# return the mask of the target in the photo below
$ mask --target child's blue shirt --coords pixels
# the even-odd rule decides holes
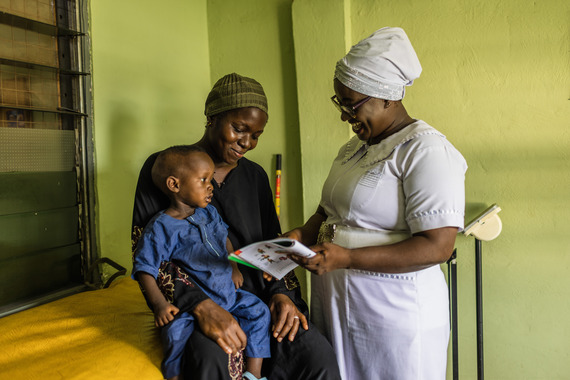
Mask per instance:
[[[132,278],[136,279],[136,272],[145,272],[156,278],[162,261],[172,261],[191,277],[198,286],[215,302],[227,310],[235,301],[235,286],[232,280],[232,272],[226,247],[227,227],[212,204],[205,208],[197,208],[194,214],[185,219],[176,219],[166,214],[162,211],[153,217],[144,229],[141,237],[138,242],[133,265]]]

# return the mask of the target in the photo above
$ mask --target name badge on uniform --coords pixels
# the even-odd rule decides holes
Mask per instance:
[[[359,181],[359,185],[367,187],[375,188],[380,180],[384,174],[384,163],[383,163],[369,170],[363,175]]]

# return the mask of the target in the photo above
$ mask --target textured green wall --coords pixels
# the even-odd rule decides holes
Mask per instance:
[[[466,183],[466,195],[469,211],[474,211],[482,204],[497,203],[502,209],[503,232],[495,241],[483,243],[483,275],[485,374],[492,379],[567,379],[570,374],[568,343],[570,339],[570,282],[567,275],[570,268],[570,236],[565,229],[570,217],[570,133],[570,51],[570,2],[561,0],[538,1],[510,0],[498,2],[476,1],[412,1],[384,4],[363,0],[353,2],[352,15],[361,21],[352,23],[354,40],[364,37],[379,26],[400,25],[408,32],[424,68],[423,74],[410,90],[406,103],[413,116],[422,118],[440,129],[464,155],[469,165]],[[476,378],[476,353],[473,239],[462,237],[457,243],[459,259],[460,371],[463,379]]]
[[[130,269],[131,265],[130,230],[134,193],[139,170],[148,155],[167,146],[195,141],[201,136],[205,123],[203,104],[210,87],[206,8],[206,1],[171,1],[166,5],[155,1],[145,0],[134,2],[98,0],[91,2],[91,28],[94,94],[94,134],[96,154],[98,210],[97,215],[101,255],[110,257]]]
[[[93,45],[94,123],[97,164],[98,226],[101,255],[111,257],[130,269],[130,227],[134,192],[139,169],[148,154],[170,145],[193,142],[201,137],[205,123],[203,105],[211,85],[220,77],[231,72],[254,77],[264,86],[269,102],[269,122],[257,148],[246,156],[262,165],[268,173],[273,189],[275,180],[275,154],[283,154],[281,223],[284,229],[302,223],[299,136],[291,15],[291,2],[287,0],[247,0],[229,3],[221,0],[177,1],[159,9],[156,2],[140,1],[135,6],[131,3],[98,0],[91,3],[91,36]]]
[[[570,215],[570,163],[570,145],[569,2],[562,0],[508,0],[497,3],[478,1],[442,1],[304,0],[174,1],[165,6],[147,0],[128,6],[123,2],[91,1],[99,230],[102,253],[130,267],[129,229],[135,181],[142,161],[151,152],[172,144],[197,140],[204,126],[203,103],[212,81],[231,70],[255,77],[264,85],[269,98],[270,120],[258,148],[247,156],[263,165],[273,182],[274,153],[284,154],[283,223],[285,229],[300,223],[316,208],[322,184],[338,148],[351,134],[330,102],[334,64],[348,47],[381,26],[401,26],[408,32],[425,70],[403,100],[411,115],[425,120],[446,134],[468,160],[467,187],[468,219],[493,202],[502,207],[503,232],[495,241],[483,242],[485,374],[489,379],[566,379],[570,371],[570,320],[570,280],[570,235],[564,231]],[[473,238],[458,237],[460,365],[460,379],[476,379],[474,258]]]
[[[293,29],[295,45],[295,61],[297,73],[297,87],[299,102],[299,110],[302,160],[304,211],[305,221],[316,211],[321,195],[320,189],[326,178],[331,165],[341,145],[349,139],[351,133],[348,124],[343,125],[340,121],[340,115],[333,105],[330,99],[334,94],[333,87],[334,66],[336,62],[345,52],[349,45],[349,27],[350,19],[346,16],[344,0],[316,0],[312,1],[293,1]]]
[[[238,1],[208,0],[208,23],[211,79],[213,83],[220,77],[228,73],[233,72],[252,77],[261,83],[268,97],[269,111],[269,119],[265,130],[255,150],[247,153],[246,157],[262,165],[267,172],[273,189],[275,182],[275,154],[282,154],[281,217],[281,224],[284,230],[299,224],[303,220],[301,206],[303,201],[301,191],[299,135],[294,57],[291,18],[291,0],[242,0]]]
[[[340,120],[324,128],[310,125],[320,119],[328,123],[330,113],[338,117],[333,107],[321,108],[322,101],[332,93],[332,87],[323,90],[320,83],[300,83],[314,73],[322,82],[322,72],[332,77],[337,57],[323,60],[321,45],[336,49],[345,45],[343,38],[357,42],[382,26],[401,26],[406,30],[416,49],[424,70],[422,75],[408,91],[404,103],[412,116],[423,119],[443,132],[465,156],[469,165],[466,182],[468,220],[495,202],[502,208],[503,232],[496,240],[483,243],[483,274],[485,375],[491,379],[567,379],[570,372],[568,344],[570,340],[570,282],[567,275],[570,265],[570,235],[565,231],[570,213],[570,162],[570,116],[569,25],[570,3],[563,0],[538,1],[512,0],[497,2],[469,1],[410,1],[392,2],[369,0],[294,0],[293,14],[302,137],[303,167],[314,164],[313,173],[326,172],[330,164],[321,163],[315,155],[338,149],[336,129],[343,127]],[[476,379],[476,359],[474,252],[474,239],[461,236],[457,240],[459,289],[460,379]],[[305,211],[314,209],[315,194],[320,194],[320,175],[316,182],[304,177]],[[331,27],[344,29],[344,35],[330,31]],[[313,33],[298,32],[297,26],[306,30],[314,29]],[[317,152],[311,148],[317,141],[320,145]],[[331,43],[329,35],[340,40]],[[310,133],[319,130],[317,137]],[[319,26],[326,32],[318,33]]]
[[[243,0],[232,2],[221,0],[208,0],[208,23],[211,78],[213,82],[223,75],[234,71],[254,78],[262,84],[268,98],[269,108],[269,119],[265,130],[255,150],[247,153],[246,157],[262,165],[268,174],[272,188],[275,192],[275,154],[282,154],[281,201],[281,213],[280,220],[283,231],[303,223],[303,204],[299,123],[299,115],[297,109],[297,96],[295,62],[293,47],[291,0]],[[298,269],[299,279],[305,291],[307,288],[305,271]]]

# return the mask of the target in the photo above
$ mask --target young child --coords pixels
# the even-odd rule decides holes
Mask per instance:
[[[247,337],[247,345],[245,351],[247,371],[243,379],[260,379],[263,358],[270,357],[269,331],[270,317],[269,309],[260,299],[248,292],[239,289],[243,282],[243,278],[235,263],[228,260],[228,252],[233,251],[227,235],[227,226],[210,203],[214,192],[211,183],[214,172],[214,164],[209,155],[197,146],[174,146],[160,153],[152,169],[152,179],[156,186],[170,197],[170,207],[156,214],[145,228],[137,246],[132,274],[133,279],[138,280],[155,317],[155,324],[160,327],[165,356],[161,366],[165,379],[181,379],[183,354],[187,341],[195,327],[194,316],[188,312],[180,312],[181,306],[177,307],[166,299],[172,299],[172,294],[163,294],[157,283],[158,270],[163,262],[173,261],[215,302],[228,311],[236,318]]]

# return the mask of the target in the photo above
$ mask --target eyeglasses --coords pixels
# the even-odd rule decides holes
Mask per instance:
[[[341,104],[337,96],[333,95],[331,98],[331,100],[336,107],[341,113],[345,113],[349,115],[351,118],[355,118],[356,116],[357,109],[373,97],[369,96],[368,96],[355,104],[351,106],[346,106]]]

